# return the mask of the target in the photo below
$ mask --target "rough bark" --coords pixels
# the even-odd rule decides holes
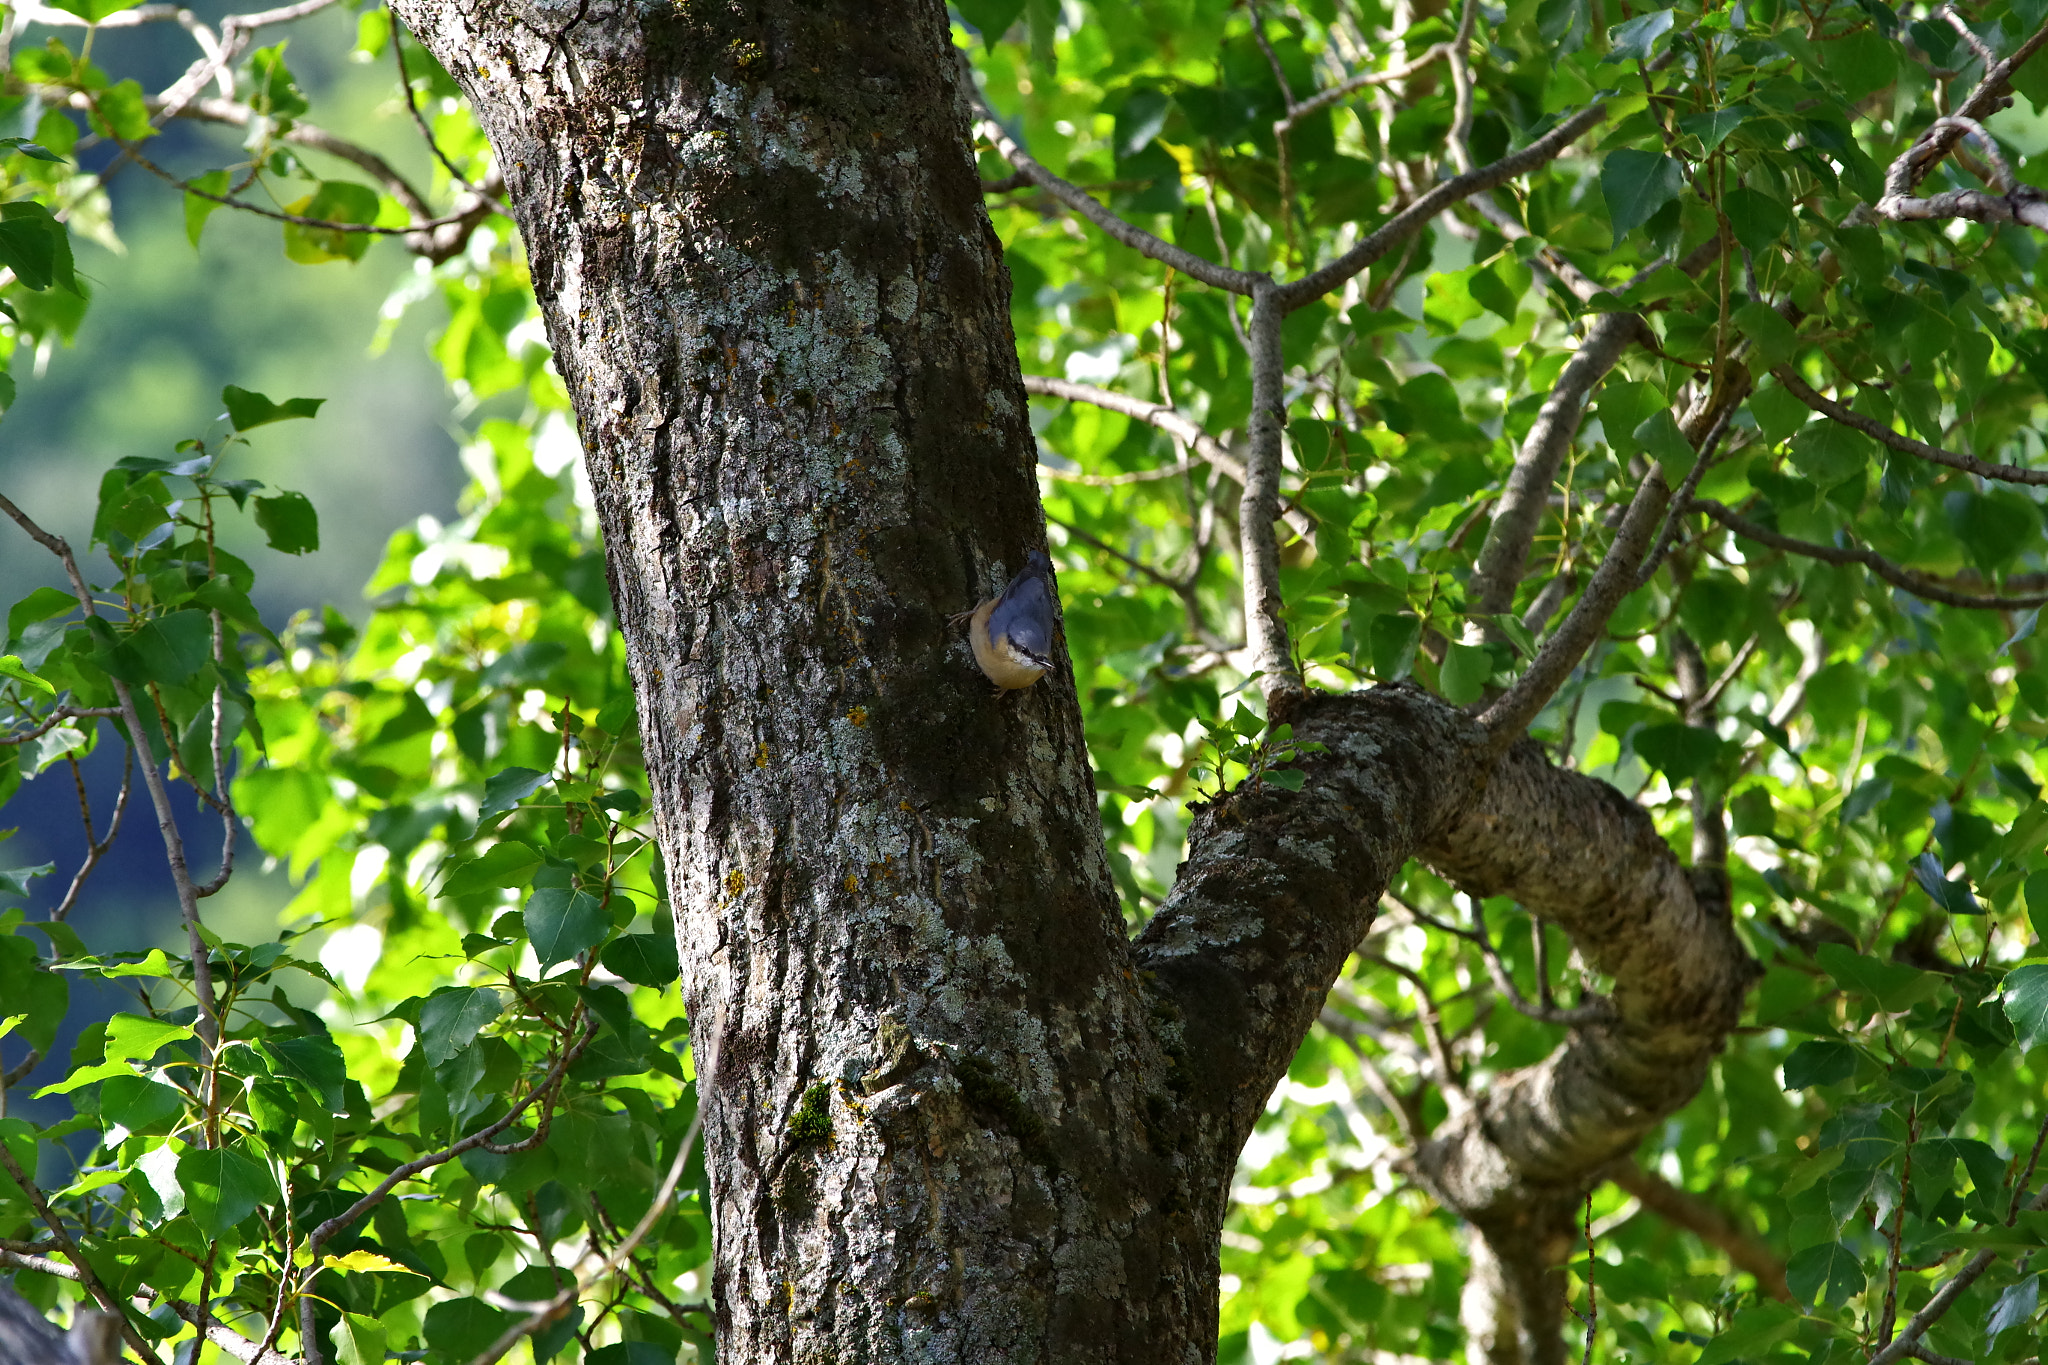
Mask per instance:
[[[1106,863],[1071,679],[994,701],[947,616],[993,591],[1044,538],[1000,251],[982,210],[943,7],[932,0],[457,5],[401,0],[398,12],[465,88],[498,152],[559,367],[576,405],[635,684],[703,1082],[720,1357],[729,1361],[1206,1361],[1214,1356],[1219,1232],[1236,1153],[1397,869],[1423,847],[1536,898],[1564,865],[1591,881],[1613,851],[1570,826],[1542,827],[1557,848],[1535,857],[1508,802],[1554,799],[1522,755],[1496,761],[1478,724],[1413,688],[1282,700],[1302,736],[1328,744],[1304,792],[1240,792],[1202,814],[1177,890],[1135,945],[1126,940]],[[1628,1016],[1598,1064],[1559,1077],[1559,1094],[1603,1096],[1658,1060],[1651,1103],[1630,1098],[1589,1121],[1633,1123],[1677,1094],[1669,1057],[1702,1066],[1720,1038],[1681,1048],[1659,1000]],[[1644,865],[1595,903],[1615,917],[1663,913],[1642,898],[1675,896],[1674,925],[1694,911],[1681,871],[1642,821],[1607,812]]]

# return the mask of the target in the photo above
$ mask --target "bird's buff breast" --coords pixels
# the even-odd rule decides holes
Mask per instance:
[[[989,641],[986,626],[996,600],[991,599],[982,603],[974,613],[970,638],[977,663],[988,678],[999,687],[1008,690],[1026,689],[1044,676],[1045,670],[1037,665],[1021,660],[1007,646],[1007,641]]]

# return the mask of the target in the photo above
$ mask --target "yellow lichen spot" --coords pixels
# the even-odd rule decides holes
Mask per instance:
[[[848,718],[855,726],[860,727],[865,725],[867,721],[867,713],[864,707],[858,706],[848,713]]]
[[[747,878],[743,871],[736,869],[726,874],[725,885],[728,894],[735,897],[743,892],[747,884]]]
[[[769,762],[769,747],[764,741],[759,743],[754,765],[758,768],[765,768]]]
[[[845,890],[850,893],[856,893],[858,890],[858,879],[856,875],[852,873],[848,873],[843,880],[843,885]]]

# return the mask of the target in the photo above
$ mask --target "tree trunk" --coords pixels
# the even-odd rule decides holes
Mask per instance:
[[[1402,862],[1458,827],[1477,874],[1509,885],[1586,873],[1610,853],[1561,827],[1557,849],[1529,848],[1472,813],[1496,760],[1475,723],[1412,687],[1291,703],[1300,733],[1330,745],[1305,791],[1238,794],[1200,815],[1176,892],[1136,943],[1127,941],[1107,866],[1071,677],[993,699],[950,616],[994,591],[1045,538],[1000,250],[980,203],[944,8],[934,0],[473,6],[400,0],[398,11],[470,95],[504,170],[560,370],[578,411],[632,670],[683,958],[714,1199],[715,1297],[721,1359],[753,1361],[1206,1362],[1215,1354],[1218,1246],[1232,1168],[1253,1123]],[[1584,801],[1597,784],[1534,765],[1516,800]],[[1661,894],[1691,895],[1653,831]]]

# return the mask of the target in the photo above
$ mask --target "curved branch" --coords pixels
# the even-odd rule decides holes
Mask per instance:
[[[1404,79],[1449,56],[1452,46],[1448,42],[1435,44],[1413,59],[1395,67],[1360,74],[1307,97],[1291,106],[1286,116],[1275,125],[1277,131],[1290,131],[1302,119],[1334,104],[1360,89]]]
[[[1196,423],[1174,407],[1051,376],[1026,374],[1022,376],[1027,394],[1085,403],[1141,421],[1168,433],[1225,476],[1243,487],[1248,479],[1245,465]],[[1290,505],[1282,510],[1280,515],[1296,533],[1306,538],[1314,536],[1315,521],[1298,506]],[[1135,475],[1116,476],[1118,482],[1135,482],[1155,475],[1154,470]],[[1155,472],[1160,477],[1179,471],[1171,469]]]
[[[1251,294],[1256,284],[1268,277],[1223,266],[1198,256],[1122,219],[1074,184],[1058,176],[1029,156],[1002,126],[982,96],[964,53],[956,53],[962,66],[960,88],[982,118],[976,128],[1018,172],[1124,245],[1215,287],[1239,294]]]
[[[384,186],[413,217],[421,219],[434,217],[420,192],[398,170],[378,154],[308,123],[294,121],[280,139],[288,143],[322,152],[354,164]],[[219,97],[189,101],[173,109],[164,99],[152,97],[144,102],[151,112],[246,129],[256,115],[248,105]]]
[[[1333,290],[1374,263],[1397,243],[1417,232],[1429,220],[1456,203],[1496,187],[1554,160],[1607,116],[1604,100],[1581,111],[1527,146],[1488,165],[1439,183],[1332,263],[1275,290],[1282,311],[1292,311]]]
[[[1703,512],[1733,533],[1773,548],[1836,565],[1861,564],[1898,589],[1928,601],[1966,609],[2025,610],[2048,605],[2048,593],[2019,596],[1967,594],[1951,590],[1928,576],[1904,568],[1866,548],[1857,545],[1827,546],[1787,536],[1767,528],[1712,499],[1693,499],[1685,510]]]
[[[1813,410],[1837,422],[1862,432],[1892,449],[1988,479],[2026,485],[2048,485],[2048,469],[2034,470],[2007,464],[1994,464],[1970,455],[1946,450],[1908,437],[1877,421],[1854,411],[1815,390],[1789,368],[1777,367],[1771,372],[1785,388]]]
[[[1965,102],[1950,117],[1925,130],[1915,144],[1893,162],[1887,173],[1885,201],[1908,195],[1966,134],[1967,123],[1980,121],[1996,111],[2012,74],[2048,43],[2048,24],[2044,24],[2007,58],[1990,67]],[[1882,201],[1877,210],[1888,217],[1896,216],[1886,212]],[[1914,201],[1932,204],[1936,200]]]

